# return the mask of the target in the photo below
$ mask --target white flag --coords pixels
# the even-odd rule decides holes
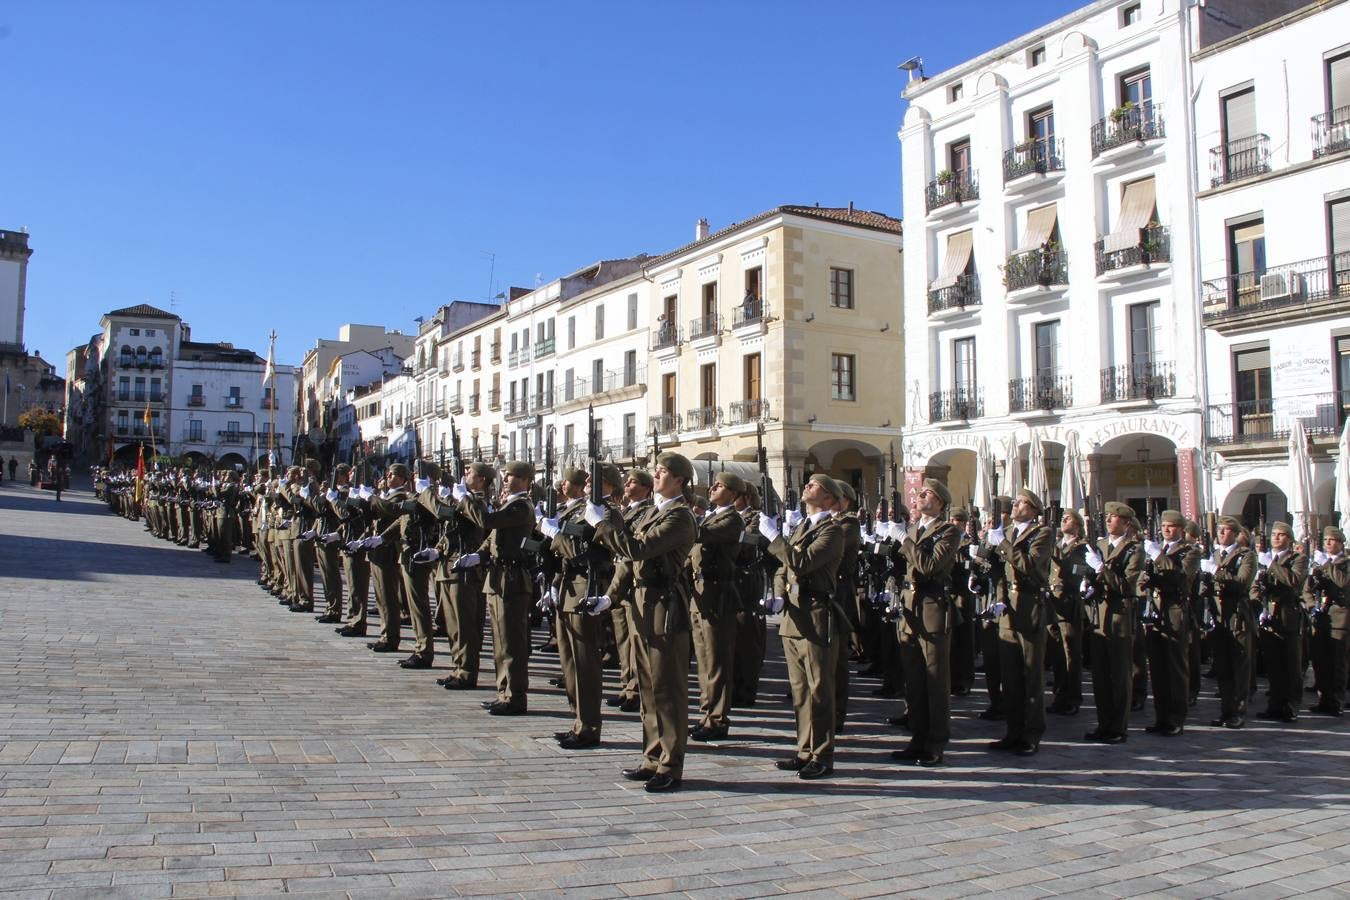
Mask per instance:
[[[269,345],[269,354],[266,361],[262,379],[262,385],[265,390],[268,385],[269,380],[274,376],[274,365],[273,356],[274,348]]]

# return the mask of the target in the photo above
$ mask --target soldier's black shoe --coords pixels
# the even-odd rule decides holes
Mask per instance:
[[[450,676],[446,678],[438,680],[438,684],[442,685],[446,690],[467,690],[476,688],[476,683],[457,676]]]
[[[560,677],[554,677],[548,679],[548,683],[552,686],[559,687],[564,687],[564,680]]]
[[[599,736],[584,737],[573,733],[569,733],[558,741],[560,748],[568,750],[577,750],[588,749],[600,746],[601,742]]]
[[[897,728],[905,729],[909,729],[909,715],[907,713],[900,716],[887,718],[887,724]]]
[[[501,702],[496,702],[488,708],[489,714],[495,716],[521,716],[527,714],[527,708],[522,704],[517,704]]]
[[[891,759],[902,762],[917,762],[926,752],[920,747],[912,744],[901,750],[893,751],[890,754]]]
[[[367,631],[364,626],[344,626],[334,630],[340,635],[344,637],[366,637]]]
[[[1023,741],[1019,743],[1014,750],[1014,753],[1019,756],[1026,757],[1032,756],[1037,754],[1039,749],[1038,743],[1028,742]]]
[[[1233,717],[1223,721],[1223,727],[1231,729],[1242,729],[1245,725],[1245,720],[1241,717]]]
[[[291,604],[289,608],[291,612],[298,613],[312,613],[314,608],[312,604]]]
[[[1160,723],[1155,723],[1145,728],[1145,732],[1156,735],[1169,737],[1181,735],[1184,730],[1182,726],[1167,725]]]
[[[648,781],[656,775],[656,771],[642,766],[621,770],[622,777],[627,780],[642,782]]]
[[[916,760],[917,765],[927,768],[939,767],[944,765],[943,755],[940,751],[933,753],[925,753]]]
[[[400,667],[406,669],[427,669],[432,668],[433,664],[432,658],[425,655],[414,654],[399,662]]]
[[[808,761],[797,756],[793,756],[780,759],[775,762],[775,767],[780,770],[785,771],[798,771],[804,767]]]
[[[952,687],[951,694],[954,696],[965,696],[970,694],[971,688],[965,685],[957,685]]]
[[[815,780],[827,777],[833,773],[833,767],[814,759],[804,763],[797,773],[798,778],[804,780]]]
[[[1005,718],[1005,713],[1001,710],[994,707],[990,707],[980,713],[979,718],[986,721],[1003,721]]]
[[[645,790],[650,793],[672,792],[680,789],[683,780],[668,773],[654,773],[651,778],[646,781]]]
[[[1342,711],[1334,707],[1321,703],[1308,707],[1307,711],[1319,715],[1335,717],[1342,717]]]
[[[995,751],[1013,752],[1022,744],[1019,740],[1009,737],[1003,738],[986,744],[986,750]]]
[[[622,695],[616,695],[606,699],[605,704],[610,707],[617,707],[621,706],[625,699]]]
[[[627,712],[638,712],[640,709],[640,699],[635,697],[626,699],[619,706],[620,711]]]
[[[692,739],[703,742],[721,740],[727,739],[729,731],[728,728],[708,728],[698,727],[690,731],[689,735]]]
[[[368,644],[369,649],[378,653],[394,653],[399,652],[399,646],[394,644],[389,644],[382,641],[378,641]]]
[[[326,614],[316,618],[316,622],[323,624],[332,624],[342,622],[342,617],[335,615],[330,615]]]

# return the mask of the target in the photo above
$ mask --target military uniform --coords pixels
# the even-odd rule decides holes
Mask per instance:
[[[734,505],[713,510],[699,523],[698,540],[692,548],[689,559],[693,580],[692,636],[698,671],[700,720],[695,732],[695,738],[707,739],[725,736],[730,725],[737,614],[739,610],[739,597],[736,588],[735,565],[741,546],[744,522]],[[723,481],[735,477],[724,473],[717,477]],[[736,491],[732,484],[726,486]]]
[[[601,730],[601,703],[603,688],[601,621],[586,612],[582,606],[587,597],[599,597],[612,581],[614,568],[611,554],[596,542],[594,528],[585,522],[586,501],[578,498],[561,519],[562,530],[553,536],[550,547],[560,560],[560,570],[555,583],[558,593],[558,653],[566,690],[573,706],[574,720],[570,735],[564,745],[591,746],[599,741]]]
[[[632,560],[616,555],[614,559],[615,570],[610,586],[612,605],[610,612],[615,634],[616,649],[619,665],[619,692],[616,705],[631,711],[639,710],[639,690],[637,678],[635,647],[636,634],[633,629],[631,603],[633,596],[634,582]],[[629,504],[623,508],[622,515],[625,525],[631,529],[640,518],[653,506],[651,497]]]
[[[483,530],[466,516],[460,514],[462,500],[451,510],[443,510],[441,514],[442,532],[438,543],[439,561],[436,571],[437,593],[444,609],[451,674],[441,684],[452,689],[476,688],[479,677],[486,603],[483,592],[484,567],[458,568],[457,564],[462,557],[481,546],[485,536]],[[474,463],[489,485],[495,478],[495,471],[484,464]],[[477,502],[482,503],[481,495],[476,495]]]
[[[1220,718],[1214,723],[1236,728],[1244,725],[1251,688],[1252,657],[1254,652],[1255,623],[1251,608],[1250,593],[1257,569],[1257,554],[1235,542],[1232,546],[1215,549],[1214,587],[1221,617],[1215,635],[1215,667],[1221,702]]]
[[[739,510],[743,525],[742,544],[737,558],[736,581],[739,608],[736,615],[736,636],[733,654],[732,706],[739,708],[753,707],[757,701],[758,687],[767,645],[767,626],[761,603],[766,594],[766,583],[771,591],[773,570],[777,562],[763,552],[763,539],[758,530],[759,514],[751,505]]]
[[[1053,679],[1053,701],[1048,711],[1068,715],[1076,714],[1082,703],[1084,602],[1081,591],[1081,583],[1089,571],[1085,561],[1088,543],[1078,536],[1064,536],[1055,544],[1052,556],[1051,600],[1053,609],[1050,638],[1053,642],[1049,650]]]
[[[1146,629],[1147,652],[1153,685],[1155,721],[1150,730],[1155,733],[1172,735],[1180,732],[1188,713],[1191,693],[1189,655],[1192,620],[1190,605],[1190,587],[1199,570],[1200,551],[1182,538],[1162,545],[1157,556],[1144,566],[1151,571],[1146,580],[1149,598],[1154,604],[1154,614]],[[1162,513],[1163,521],[1185,525],[1180,513],[1169,510]]]
[[[1267,707],[1258,717],[1289,722],[1295,721],[1302,702],[1304,665],[1303,650],[1305,637],[1304,626],[1305,610],[1302,597],[1308,571],[1308,558],[1295,547],[1274,554],[1264,573],[1265,591],[1254,585],[1252,599],[1261,616],[1260,642],[1270,689]],[[1275,527],[1289,528],[1283,522]]]
[[[1343,552],[1316,567],[1310,580],[1310,602],[1317,611],[1312,638],[1312,661],[1319,700],[1310,710],[1337,717],[1342,713],[1347,680],[1347,661],[1350,657],[1350,559]],[[1327,536],[1338,535],[1343,542],[1345,538],[1338,529],[1327,528]]]

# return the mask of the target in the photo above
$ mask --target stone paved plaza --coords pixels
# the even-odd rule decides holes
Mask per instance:
[[[637,717],[607,710],[602,749],[561,752],[549,736],[569,725],[566,700],[546,683],[557,657],[535,654],[529,717],[491,719],[478,706],[488,691],[447,693],[432,682],[443,670],[406,672],[306,615],[289,614],[255,586],[256,566],[246,558],[221,567],[201,553],[159,542],[79,491],[55,498],[9,481],[0,490],[0,894],[16,897],[213,896],[308,892],[337,897],[435,897],[480,894],[581,897],[679,893],[702,897],[813,893],[823,896],[952,896],[996,892],[1003,896],[1349,896],[1350,884],[1350,721],[1305,716],[1293,727],[1254,725],[1236,733],[1201,725],[1170,741],[1133,731],[1127,745],[1108,747],[1077,743],[1092,714],[1052,719],[1041,754],[1025,762],[982,750],[1002,729],[976,719],[983,697],[958,698],[948,768],[931,771],[892,764],[886,754],[904,742],[883,720],[898,704],[871,698],[863,681],[839,749],[836,778],[807,784],[773,768],[772,760],[790,751],[791,723],[777,654],[757,708],[738,715],[730,742],[691,749],[682,793],[652,796],[617,774],[637,761]],[[1194,720],[1208,722],[1217,707],[1210,682]]]

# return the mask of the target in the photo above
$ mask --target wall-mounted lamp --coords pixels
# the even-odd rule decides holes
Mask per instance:
[[[808,323],[814,321],[815,317],[814,313],[809,313],[803,320]]]
[[[813,414],[807,418],[808,424],[814,424],[817,420],[817,416]]]
[[[890,326],[888,322],[881,327],[880,332],[884,333],[888,331]]]

